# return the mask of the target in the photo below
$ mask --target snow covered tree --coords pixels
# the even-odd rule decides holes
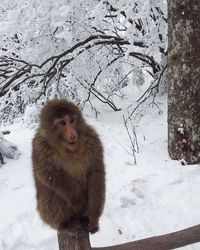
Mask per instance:
[[[189,164],[193,164],[200,163],[200,31],[200,17],[199,13],[200,5],[200,1],[196,0],[192,1],[188,0],[175,0],[173,1],[168,1],[169,40],[168,59],[168,78],[169,86],[168,109],[168,125],[169,147],[169,153],[172,159],[183,160]]]
[[[40,104],[53,97],[65,97],[82,106],[88,104],[95,108],[96,103],[100,101],[116,112],[121,109],[114,103],[119,103],[119,99],[123,99],[123,88],[127,86],[128,81],[134,77],[135,68],[141,68],[152,76],[155,81],[159,81],[159,76],[165,66],[167,49],[167,37],[166,0],[159,1],[155,0],[114,0],[108,1],[96,0],[92,1],[88,0],[59,0],[55,1],[49,0],[42,1],[38,0],[16,0],[10,1],[2,0],[0,12],[0,122],[6,122],[23,115],[29,105]]]

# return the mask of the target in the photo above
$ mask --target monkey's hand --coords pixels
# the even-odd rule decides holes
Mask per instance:
[[[92,234],[96,233],[99,229],[98,219],[95,219],[89,218],[89,232]]]
[[[79,195],[81,196],[72,196],[70,199],[70,203],[71,207],[74,211],[75,212],[79,212],[84,207],[85,199],[84,200],[83,196]]]
[[[76,183],[71,181],[70,186],[72,190],[69,194],[69,198],[70,204],[75,213],[80,212],[83,208],[86,201],[85,202],[85,197],[83,192],[82,191],[80,186]]]

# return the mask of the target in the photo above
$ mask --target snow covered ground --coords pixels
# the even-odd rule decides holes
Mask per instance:
[[[89,118],[88,120],[98,131],[102,139],[105,149],[105,158],[107,177],[107,189],[105,210],[100,222],[101,231],[91,237],[91,242],[93,246],[103,246],[116,244],[135,240],[147,237],[171,232],[195,225],[200,223],[200,200],[199,196],[200,184],[200,166],[182,166],[180,162],[170,160],[167,151],[167,131],[166,108],[166,100],[163,98],[163,113],[161,114],[150,109],[148,114],[143,118],[137,130],[140,152],[136,155],[137,159],[137,166],[132,166],[132,158],[123,148],[129,149],[130,143],[123,125],[121,113],[102,113],[97,120]],[[16,144],[22,153],[18,160],[6,160],[7,162],[0,170],[0,250],[57,250],[58,248],[56,232],[42,222],[36,212],[35,193],[32,176],[31,163],[31,140],[34,133],[34,129],[27,128],[22,124],[15,124],[10,127],[11,135],[6,135],[6,139]],[[185,247],[182,249],[200,249],[200,244],[196,244],[191,246]]]

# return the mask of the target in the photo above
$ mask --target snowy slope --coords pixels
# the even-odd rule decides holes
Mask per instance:
[[[149,114],[144,117],[137,130],[140,152],[136,155],[137,159],[137,166],[132,166],[132,158],[123,148],[129,149],[129,141],[122,122],[121,113],[103,114],[99,116],[98,120],[88,119],[89,123],[93,125],[99,132],[105,148],[105,157],[107,178],[107,189],[105,210],[100,223],[101,231],[91,237],[92,246],[105,246],[140,239],[145,237],[167,233],[200,223],[200,201],[199,197],[200,181],[200,170],[199,166],[182,166],[179,162],[170,160],[167,151],[167,136],[166,101],[162,99],[163,105],[163,113],[161,114],[149,110]],[[56,233],[41,221],[35,210],[35,191],[33,183],[31,167],[31,140],[35,130],[26,128],[22,124],[16,124],[10,127],[11,134],[6,136],[6,138],[17,145],[22,153],[18,160],[7,160],[7,163],[0,170],[0,250],[58,250]],[[200,243],[194,245],[182,249],[200,249]]]

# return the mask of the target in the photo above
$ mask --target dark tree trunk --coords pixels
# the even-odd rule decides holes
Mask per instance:
[[[169,85],[168,108],[168,124],[169,154],[172,159],[179,160],[183,159],[186,163],[191,164],[200,163],[200,13],[199,15],[200,7],[200,0],[168,0],[169,39],[168,62],[168,79]]]

